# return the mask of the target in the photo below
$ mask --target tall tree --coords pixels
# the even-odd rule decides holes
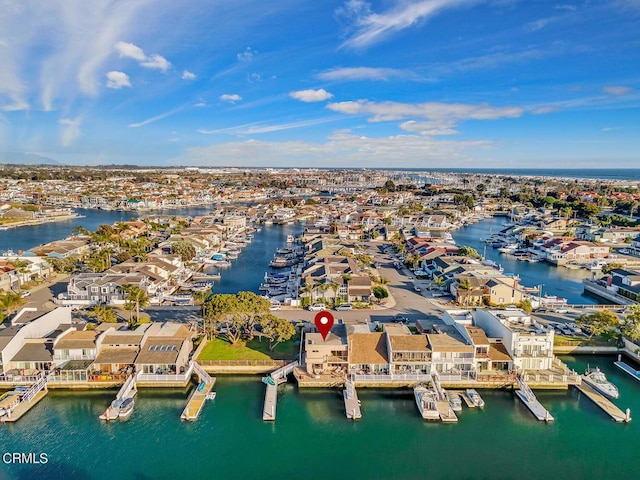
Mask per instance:
[[[619,325],[619,317],[614,313],[608,310],[604,310],[591,314],[582,314],[576,321],[576,323],[579,327],[588,329],[591,333],[589,338],[591,338],[595,335],[601,335],[609,332]]]
[[[143,308],[148,305],[149,301],[149,297],[145,289],[137,285],[128,284],[123,286],[123,290],[125,293],[125,299],[135,305],[136,319],[137,324],[140,320],[140,308]]]
[[[293,337],[295,333],[295,327],[287,320],[270,314],[266,314],[259,318],[258,323],[262,328],[262,334],[270,340],[269,351],[273,351],[278,344],[286,341]]]

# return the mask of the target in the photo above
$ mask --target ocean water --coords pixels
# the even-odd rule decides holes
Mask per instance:
[[[529,168],[434,168],[432,169],[405,169],[402,171],[413,172],[432,172],[445,173],[449,172],[459,174],[463,173],[489,175],[533,176],[538,177],[550,177],[580,179],[580,178],[589,179],[630,181],[640,181],[640,169],[636,168],[619,168],[588,169],[578,168],[574,169],[562,168],[545,168],[541,169]],[[389,169],[396,171],[396,169]]]
[[[261,416],[264,386],[256,376],[242,377],[218,377],[216,399],[207,404],[197,422],[187,423],[179,418],[189,392],[180,390],[140,390],[134,412],[128,420],[106,423],[97,419],[116,392],[52,392],[15,425],[0,425],[0,452],[23,452],[46,453],[50,461],[45,465],[0,465],[0,479],[130,479],[213,478],[224,479],[255,478],[266,479],[346,477],[356,479],[441,479],[499,478],[506,479],[594,479],[635,477],[638,471],[637,446],[640,439],[640,420],[618,425],[575,390],[538,392],[538,397],[557,420],[549,424],[537,421],[511,391],[480,391],[486,403],[485,409],[463,409],[456,424],[427,423],[419,416],[411,390],[358,389],[364,418],[356,422],[346,420],[340,390],[299,390],[292,382],[280,387],[276,422],[263,422]],[[621,395],[615,403],[640,415],[640,384],[612,366],[613,357],[565,357],[565,361],[582,371],[587,365],[598,365],[619,388]]]

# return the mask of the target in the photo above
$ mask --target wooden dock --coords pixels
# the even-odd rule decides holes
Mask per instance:
[[[448,401],[444,400],[440,400],[436,402],[436,407],[440,416],[440,420],[445,423],[453,423],[458,422],[458,418],[455,413],[452,409]]]
[[[195,421],[199,416],[206,401],[209,397],[210,392],[215,384],[216,378],[209,375],[197,362],[193,362],[193,370],[198,376],[200,382],[191,394],[187,402],[187,404],[181,415],[181,419],[189,421]]]
[[[16,422],[38,403],[47,395],[48,391],[46,388],[42,390],[38,391],[30,401],[22,401],[13,408],[10,414],[0,417],[0,423],[9,423]]]
[[[621,410],[605,397],[589,386],[584,383],[580,385],[576,385],[576,388],[605,412],[615,421],[619,423],[631,421],[630,410],[627,409],[626,413]]]
[[[640,371],[634,369],[634,368],[627,364],[619,360],[619,361],[614,362],[614,365],[635,379],[635,380],[640,381]]]
[[[346,416],[348,419],[352,419],[354,420],[362,418],[361,409],[361,403],[358,398],[356,389],[354,383],[350,378],[345,381],[345,389],[343,390],[343,394]]]
[[[553,421],[554,417],[550,413],[537,399],[535,395],[527,384],[522,378],[518,377],[517,382],[519,388],[516,392],[517,396],[538,420],[548,422]]]
[[[287,375],[293,372],[294,368],[299,365],[298,361],[294,361],[276,370],[266,377],[263,378],[263,382],[266,384],[266,389],[263,410],[263,421],[275,421],[276,416],[277,398],[277,389],[278,385],[287,381]]]
[[[462,399],[465,404],[468,408],[475,408],[478,406],[472,402],[469,398],[464,390],[448,390],[450,393],[454,394],[458,394]]]

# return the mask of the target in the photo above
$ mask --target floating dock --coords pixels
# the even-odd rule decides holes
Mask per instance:
[[[276,370],[266,377],[262,379],[266,385],[266,389],[263,410],[263,421],[275,421],[276,416],[277,398],[277,388],[279,384],[286,383],[287,375],[293,371],[293,369],[299,365],[298,361],[294,361]]]
[[[617,361],[613,363],[617,367],[634,378],[635,380],[640,381],[640,371],[634,369],[634,368],[627,364],[621,361]]]
[[[554,420],[554,418],[549,412],[537,399],[535,395],[525,381],[518,377],[517,382],[519,388],[516,392],[516,394],[525,405],[538,420],[549,422]]]
[[[193,362],[193,371],[198,375],[199,382],[198,386],[194,389],[189,398],[186,406],[181,415],[181,419],[189,421],[193,421],[197,420],[207,399],[216,397],[210,393],[215,383],[216,379],[208,374],[197,362]]]
[[[631,421],[630,412],[628,408],[625,413],[621,410],[605,397],[589,386],[585,384],[576,385],[576,388],[605,412],[615,421],[619,423],[623,422],[627,423]]]
[[[115,399],[105,411],[104,413],[99,416],[100,419],[110,421],[115,420],[119,417],[120,413],[119,407],[126,398],[133,398],[137,394],[136,377],[132,374],[127,379],[118,392]]]
[[[440,420],[445,423],[454,423],[458,422],[458,418],[455,413],[452,409],[448,401],[444,400],[438,400],[436,403],[436,407],[440,416]]]
[[[10,423],[15,422],[23,416],[41,400],[47,395],[48,391],[46,387],[46,378],[42,373],[40,377],[35,383],[30,386],[28,390],[21,395],[21,399],[18,403],[4,398],[4,402],[8,405],[8,412],[0,418],[0,422],[5,423]]]
[[[354,383],[349,377],[345,382],[345,388],[343,394],[346,416],[348,419],[352,419],[354,420],[362,418],[361,409],[361,403],[358,398],[356,389]]]

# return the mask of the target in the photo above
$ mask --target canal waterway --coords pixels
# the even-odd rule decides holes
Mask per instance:
[[[583,292],[583,279],[592,277],[586,269],[572,270],[561,267],[557,267],[544,262],[532,263],[518,260],[514,256],[502,254],[497,250],[485,244],[483,240],[505,228],[503,224],[505,217],[493,217],[465,227],[463,227],[451,233],[458,246],[466,245],[475,248],[481,255],[485,254],[484,250],[486,246],[486,258],[496,262],[504,267],[505,273],[512,273],[520,275],[520,283],[528,287],[542,286],[542,295],[547,294],[565,298],[572,304],[592,304],[605,303]]]
[[[127,420],[107,424],[97,419],[116,392],[52,392],[17,424],[0,425],[0,452],[47,453],[49,462],[45,465],[0,464],[0,479],[171,479],[175,478],[216,479],[258,478],[262,479],[347,477],[354,479],[495,478],[523,480],[545,478],[579,479],[632,478],[638,474],[637,446],[640,441],[640,384],[612,366],[613,357],[595,357],[564,357],[567,362],[581,372],[587,365],[600,367],[620,389],[620,399],[614,403],[639,417],[629,424],[617,424],[575,390],[538,392],[538,397],[557,420],[550,424],[537,421],[510,391],[480,391],[487,405],[483,410],[464,408],[457,425],[425,422],[418,413],[411,390],[358,389],[364,418],[354,423],[345,418],[340,390],[300,390],[292,383],[279,388],[278,417],[274,424],[261,421],[264,386],[258,377],[218,377],[216,399],[206,405],[198,421],[190,423],[179,420],[189,392],[181,390],[140,390],[133,415]]]

